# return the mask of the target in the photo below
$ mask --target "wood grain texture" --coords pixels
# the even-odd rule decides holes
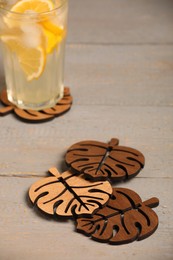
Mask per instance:
[[[118,137],[125,146],[134,147],[142,152],[146,158],[146,163],[144,168],[139,177],[160,178],[171,178],[173,170],[172,157],[173,152],[172,141],[173,132],[172,111],[171,107],[134,107],[86,106],[80,106],[74,104],[73,108],[66,116],[42,125],[32,125],[24,124],[14,119],[12,115],[0,119],[1,127],[0,150],[1,148],[0,164],[1,170],[0,175],[17,175],[21,176],[34,175],[44,176],[47,169],[54,165],[62,171],[67,169],[64,163],[64,156],[66,151],[72,144],[85,139],[92,139],[100,141],[104,140],[109,141],[112,136]],[[22,159],[24,163],[21,163],[21,153]]]
[[[173,31],[173,4],[172,0],[131,0],[129,4],[128,0],[119,1],[121,0],[96,0],[94,1],[90,0],[86,1],[74,0],[70,0],[69,35],[68,41],[77,43],[81,42],[86,43],[131,44],[142,44],[149,43],[154,44],[173,43],[173,36],[171,32]]]
[[[160,201],[160,205],[154,210],[159,217],[160,223],[157,231],[149,238],[137,243],[136,242],[129,245],[114,247],[105,244],[93,242],[74,231],[74,223],[70,221],[60,221],[47,217],[39,212],[33,210],[32,205],[29,203],[27,194],[30,186],[41,178],[0,177],[1,184],[0,195],[1,199],[0,208],[1,216],[0,227],[2,239],[0,245],[0,253],[1,259],[13,259],[17,260],[20,255],[20,259],[27,260],[31,259],[35,260],[41,258],[45,260],[49,259],[53,260],[57,259],[57,255],[66,259],[74,259],[81,260],[82,255],[84,260],[91,259],[114,260],[115,256],[124,260],[129,259],[140,260],[153,259],[157,260],[163,258],[171,260],[173,252],[172,246],[173,228],[171,224],[172,220],[173,208],[169,205],[173,205],[173,196],[170,196],[170,190],[172,190],[173,180],[167,179],[152,179],[144,178],[143,180],[136,178],[129,182],[118,186],[135,190],[141,197],[144,201],[153,196],[159,197]]]
[[[74,101],[73,109],[64,117],[39,125],[29,125],[18,121],[11,115],[0,118],[0,210],[1,214],[0,223],[0,233],[1,237],[0,246],[0,259],[7,260],[39,260],[53,260],[57,259],[74,260],[105,260],[118,258],[122,260],[163,260],[173,260],[173,226],[172,222],[173,208],[173,165],[172,161],[173,149],[173,72],[173,21],[173,0],[106,0],[85,1],[77,0],[70,0],[69,32],[65,68],[65,83],[70,86]],[[109,141],[112,136],[117,136],[125,146],[134,147],[143,153],[146,159],[145,167],[140,175],[130,181],[121,183],[117,186],[135,190],[144,201],[151,197],[159,197],[160,205],[155,210],[159,217],[160,224],[157,231],[149,238],[141,242],[115,247],[94,242],[74,232],[74,225],[70,222],[59,222],[45,217],[38,212],[34,211],[26,198],[29,187],[36,181],[45,175],[47,170],[54,165],[61,171],[66,170],[64,162],[64,153],[71,144],[84,140]],[[0,62],[0,88],[4,88],[4,80],[2,62]]]
[[[104,181],[92,182],[88,180],[81,176],[77,176],[70,171],[69,170],[65,172],[61,173],[55,168],[51,168],[48,172],[52,175],[49,177],[40,179],[39,181],[35,183],[30,187],[29,194],[30,200],[41,210],[45,213],[52,215],[56,215],[62,217],[73,217],[85,215],[91,215],[97,210],[105,205],[108,201],[112,193],[112,189],[111,185],[108,181]]]
[[[76,221],[76,225],[77,231],[81,232],[95,240],[99,242],[109,243],[113,245],[119,245],[133,242],[136,240],[140,241],[147,238],[155,232],[158,226],[158,217],[156,213],[152,210],[153,207],[157,207],[160,201],[156,198],[151,198],[143,202],[140,197],[135,191],[125,188],[114,188],[112,195],[107,204],[103,209],[100,209],[89,218],[82,218],[78,217]]]
[[[160,46],[154,45],[134,45],[136,46],[129,45],[125,46],[121,45],[91,45],[76,45],[74,44],[69,46],[68,45],[66,59],[66,78],[67,82],[70,82],[75,104],[84,105],[103,105],[116,107],[137,106],[149,106],[153,107],[173,106],[172,76],[173,64],[173,45],[164,45]]]
[[[65,160],[67,164],[74,172],[81,173],[93,180],[109,180],[115,182],[129,179],[135,177],[142,169],[144,167],[145,161],[144,155],[139,151],[133,148],[119,145],[119,141],[117,138],[113,138],[107,143],[90,140],[86,141],[86,140],[76,143],[69,147],[66,153]]]

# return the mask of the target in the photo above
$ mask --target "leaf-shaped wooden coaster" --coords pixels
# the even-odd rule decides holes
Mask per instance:
[[[155,212],[150,208],[158,206],[159,202],[158,198],[152,198],[144,202],[143,203],[141,199],[138,194],[131,190],[123,188],[114,188],[112,197],[104,208],[99,210],[92,216],[88,218],[77,218],[77,230],[85,235],[90,236],[95,240],[101,242],[107,242],[114,245],[129,243],[135,240],[141,240],[146,238],[152,234],[157,229],[158,223],[158,218]]]
[[[110,180],[117,181],[122,180],[136,176],[139,172],[144,166],[144,162],[145,160],[143,154],[137,150],[132,148],[118,145],[119,141],[118,139],[113,138],[108,144],[106,143],[95,141],[83,141],[75,144],[70,147],[67,152],[65,159],[68,166],[71,166],[72,170],[76,171],[78,173],[82,173],[95,180],[98,180],[110,178]]]
[[[0,97],[0,101],[7,107],[3,108],[0,108],[0,115],[2,116],[7,114],[11,112],[13,112],[21,119],[28,122],[43,122],[54,118],[63,114],[68,111],[71,107],[72,103],[72,97],[70,93],[70,91],[68,87],[65,87],[64,92],[64,96],[55,106],[51,108],[38,111],[31,110],[27,110],[18,108],[7,99],[7,96],[6,89],[2,90]]]
[[[91,214],[101,207],[107,203],[112,193],[112,189],[111,185],[108,181],[96,182],[91,182],[79,176],[74,175],[69,171],[63,172],[61,175],[56,168],[51,168],[49,171],[53,176],[42,179],[38,181],[32,185],[29,191],[29,196],[32,202],[37,205],[39,209],[48,214],[61,216],[66,217],[80,215],[86,215]]]

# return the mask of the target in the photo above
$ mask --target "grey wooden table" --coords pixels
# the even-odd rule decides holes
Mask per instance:
[[[0,260],[21,260],[88,259],[108,259],[163,260],[173,259],[173,134],[173,0],[89,0],[85,1],[77,0],[70,0],[69,29],[66,59],[65,82],[70,86],[74,101],[71,111],[64,116],[43,124],[28,124],[18,121],[12,114],[0,119]],[[155,209],[160,221],[158,230],[150,237],[143,241],[121,246],[113,246],[95,242],[75,231],[75,227],[71,221],[63,222],[48,218],[33,209],[27,198],[27,193],[30,185],[40,178],[45,176],[48,169],[53,166],[57,166],[61,172],[66,168],[63,162],[64,153],[69,146],[78,141],[89,139],[108,142],[112,137],[118,137],[121,144],[139,149],[146,156],[146,165],[142,172],[135,178],[129,181],[119,183],[118,186],[133,189],[145,200],[156,195],[160,200],[160,206]],[[3,84],[3,77],[1,72],[1,87]]]

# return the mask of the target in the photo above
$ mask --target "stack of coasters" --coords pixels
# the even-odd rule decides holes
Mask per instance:
[[[1,102],[5,107],[0,108],[0,115],[3,116],[8,114],[12,112],[17,116],[17,118],[22,120],[23,121],[28,122],[32,122],[36,123],[43,122],[50,120],[62,115],[68,111],[69,111],[72,105],[72,101],[73,101],[72,97],[70,93],[70,88],[65,86],[64,91],[64,95],[62,99],[53,107],[50,108],[37,111],[33,110],[23,109],[17,107],[8,100],[7,95],[6,89],[3,89],[0,95],[0,100]]]
[[[143,202],[139,195],[135,192],[129,189],[123,188],[112,188],[113,182],[117,182],[122,180],[126,180],[137,175],[144,166],[145,160],[143,154],[137,150],[129,147],[119,146],[119,139],[113,138],[109,143],[105,143],[91,140],[79,142],[71,146],[67,151],[65,156],[65,160],[68,167],[68,170],[60,174],[56,168],[50,168],[49,173],[53,175],[40,180],[33,184],[29,191],[29,195],[31,202],[43,212],[50,215],[55,215],[60,218],[73,218],[76,226],[77,231],[86,235],[97,241],[117,245],[133,242],[135,240],[141,240],[150,236],[157,229],[158,223],[158,217],[152,208],[158,206],[159,200],[155,197]]]

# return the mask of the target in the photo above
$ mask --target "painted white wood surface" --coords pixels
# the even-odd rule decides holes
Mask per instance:
[[[92,1],[70,0],[69,35],[66,56],[66,69],[65,78],[66,84],[70,86],[74,99],[73,107],[66,115],[49,122],[41,124],[29,124],[18,121],[12,114],[0,119],[0,259],[4,260],[19,259],[25,260],[86,259],[108,259],[163,260],[173,260],[173,226],[172,222],[173,208],[173,82],[173,2],[169,0],[130,0],[98,0]],[[113,137],[118,137],[121,144],[139,149],[146,156],[146,165],[142,172],[135,178],[127,182],[116,185],[133,189],[145,200],[154,196],[160,198],[160,206],[154,209],[158,215],[160,222],[158,230],[149,238],[143,241],[121,246],[112,246],[95,242],[76,232],[72,221],[62,222],[48,218],[33,209],[27,198],[27,192],[31,184],[40,178],[47,175],[47,170],[54,165],[61,171],[66,169],[64,162],[64,154],[67,148],[77,141],[90,139],[104,141],[108,141]],[[1,71],[1,87],[3,87],[3,72]]]
[[[69,42],[78,43],[78,42],[85,43],[90,43],[94,44],[98,43],[111,44],[138,44],[142,45],[147,43],[152,44],[173,43],[173,33],[172,35],[173,19],[172,13],[173,5],[173,0],[122,0],[90,0],[84,1],[74,0],[70,0],[70,5],[71,11],[70,13]]]

